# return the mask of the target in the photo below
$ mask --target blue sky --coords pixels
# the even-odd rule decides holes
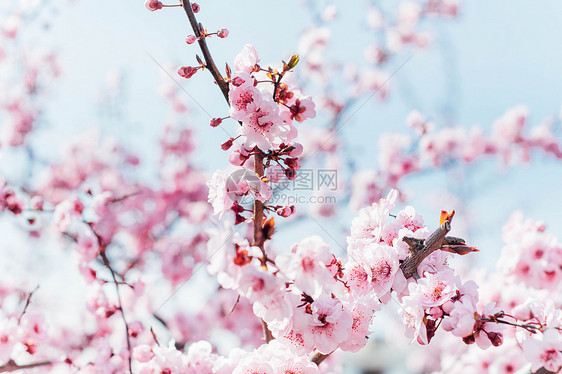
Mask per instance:
[[[359,167],[369,167],[375,164],[377,137],[384,131],[407,131],[404,121],[410,111],[416,108],[439,123],[445,104],[450,108],[455,122],[467,126],[478,124],[486,128],[509,107],[525,103],[531,110],[531,124],[560,112],[562,93],[562,2],[554,0],[531,2],[520,0],[462,1],[460,18],[452,21],[431,21],[423,25],[434,31],[435,43],[426,51],[418,51],[393,78],[388,102],[369,101],[340,132],[356,153]],[[44,122],[32,140],[45,158],[59,158],[60,145],[69,138],[98,126],[104,135],[117,137],[125,146],[138,151],[149,165],[158,159],[153,144],[168,116],[162,97],[156,94],[157,88],[166,77],[156,62],[176,66],[195,63],[196,46],[186,46],[184,39],[190,32],[185,15],[180,9],[166,9],[153,13],[146,10],[141,0],[84,0],[60,3],[57,12],[37,20],[34,27],[23,31],[26,45],[53,48],[60,52],[63,75],[49,90]],[[464,214],[471,219],[470,242],[482,250],[473,261],[489,267],[498,256],[501,245],[501,228],[514,209],[521,209],[529,217],[546,220],[550,230],[562,237],[561,193],[562,167],[560,162],[535,155],[531,164],[505,170],[497,160],[479,163],[470,169],[459,171],[465,181],[460,184],[450,183],[442,171],[409,178],[402,185],[413,197],[408,202],[424,215],[429,226],[437,225],[440,203],[440,192],[444,190],[463,191]],[[234,2],[202,1],[199,19],[210,30],[226,27],[231,32],[227,40],[212,39],[208,42],[219,66],[231,61],[245,43],[254,43],[264,63],[286,59],[297,50],[298,35],[312,20],[304,5],[294,1],[282,2],[243,0]],[[371,36],[366,33],[363,17],[368,3],[335,1],[342,15],[335,23],[329,54],[344,56],[351,61],[362,61],[364,44]],[[198,150],[196,161],[212,170],[227,167],[227,154],[219,149],[224,133],[208,126],[208,118],[186,94],[184,103],[194,109],[186,121],[195,131]],[[210,75],[198,73],[189,82],[173,76],[212,116],[225,116],[227,109],[218,89],[210,84]],[[346,240],[341,226],[348,227],[353,216],[350,212],[339,220],[319,220],[321,227],[314,222],[280,232],[280,238],[290,240],[312,234],[321,235],[336,248]],[[100,116],[97,100],[104,91],[107,73],[120,70],[125,78],[120,118]],[[406,52],[393,62],[395,68],[410,55]],[[42,28],[44,19],[53,20],[47,33]],[[148,177],[155,168],[147,167],[144,171]],[[320,118],[310,123],[322,126]],[[325,229],[333,233],[333,238],[326,236]],[[393,2],[383,0],[385,7]]]
[[[477,124],[486,128],[509,107],[521,104],[529,105],[532,123],[559,112],[562,95],[562,21],[562,3],[555,1],[536,2],[504,1],[463,1],[459,18],[452,21],[429,20],[423,25],[435,35],[435,42],[429,49],[416,52],[392,80],[389,99],[382,103],[371,99],[341,130],[342,135],[360,157],[356,160],[360,167],[369,167],[375,163],[378,134],[390,131],[408,131],[403,121],[410,110],[417,109],[439,122],[446,105],[457,123],[467,126]],[[196,46],[187,46],[183,40],[190,31],[184,13],[179,9],[173,8],[151,13],[144,8],[142,1],[125,0],[121,1],[100,0],[95,2],[80,1],[60,6],[47,33],[39,32],[42,20],[36,22],[37,29],[25,30],[28,45],[47,45],[60,51],[64,76],[53,85],[46,113],[47,122],[34,140],[41,143],[46,157],[60,157],[53,151],[67,138],[93,127],[100,127],[103,134],[116,137],[127,147],[138,150],[149,163],[156,160],[153,143],[167,119],[167,108],[155,90],[166,77],[156,62],[176,66],[195,63]],[[538,156],[531,164],[506,170],[496,161],[481,163],[465,172],[466,208],[472,219],[471,238],[475,244],[497,254],[501,241],[500,228],[514,209],[518,207],[531,217],[546,220],[553,231],[562,234],[561,214],[551,207],[561,203],[558,187],[562,170],[558,163]],[[211,2],[202,3],[199,19],[210,30],[227,27],[231,36],[223,40],[212,38],[209,43],[218,65],[231,61],[245,43],[255,43],[263,62],[275,63],[296,52],[299,32],[312,22],[308,9],[298,2],[274,3],[245,0],[234,3]],[[363,46],[373,37],[365,30],[363,17],[368,3],[361,1],[353,4],[334,2],[342,13],[334,25],[329,53],[363,64]],[[225,153],[218,149],[224,134],[208,126],[208,115],[201,111],[188,95],[184,95],[185,104],[194,109],[186,121],[195,131],[198,149],[197,160],[211,169],[228,167]],[[429,198],[449,186],[442,172],[406,179],[404,186],[413,198],[409,203],[423,213],[430,225],[435,225],[440,207]],[[227,110],[218,89],[210,85],[210,75],[198,73],[188,81],[173,76],[212,116],[224,116]],[[96,101],[104,90],[107,73],[117,70],[124,75],[124,87],[120,118],[101,117]],[[407,51],[392,63],[395,68],[410,55]],[[324,230],[311,223],[310,231],[324,236]],[[342,232],[335,240],[344,244],[346,234]],[[382,1],[382,7],[392,6],[392,2]],[[310,124],[323,125],[318,118]],[[331,227],[333,220],[321,224]]]

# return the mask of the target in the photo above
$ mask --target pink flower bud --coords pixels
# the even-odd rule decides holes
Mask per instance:
[[[237,166],[242,166],[246,161],[250,157],[245,156],[240,153],[241,152],[237,150],[230,153],[229,157],[229,161],[232,165]]]
[[[192,67],[188,67],[190,66],[184,67],[183,66],[178,69],[178,74],[182,77],[188,79],[192,77],[197,71],[199,69]]]
[[[192,9],[194,13],[198,13],[200,9],[200,6],[198,4],[194,3],[192,3]]]
[[[503,337],[502,333],[494,332],[487,332],[487,335],[489,339],[493,346],[500,346],[503,342]]]
[[[294,143],[291,145],[295,148],[289,152],[289,156],[293,157],[297,157],[301,155],[303,151],[303,147],[301,144],[297,143]]]
[[[290,180],[295,180],[297,176],[297,174],[295,170],[291,169],[285,169],[285,173],[286,177]]]
[[[189,44],[193,44],[197,39],[194,35],[188,35],[186,38],[186,43]]]
[[[429,314],[432,318],[437,320],[443,316],[443,312],[441,308],[439,307],[431,307],[429,310]]]
[[[155,11],[163,8],[163,4],[158,0],[146,0],[145,2],[145,6],[148,10],[153,11]]]
[[[225,38],[228,37],[229,33],[230,32],[226,29],[222,29],[217,32],[217,36],[221,38]]]
[[[442,309],[445,313],[450,314],[450,313],[454,308],[454,302],[450,300],[448,300],[442,305]]]
[[[245,80],[240,77],[236,77],[232,79],[231,84],[237,87],[238,87],[245,83]]]
[[[216,127],[220,125],[222,123],[222,119],[220,118],[212,118],[210,122],[210,126],[212,127]]]
[[[144,363],[150,361],[154,355],[152,350],[149,346],[145,345],[138,345],[140,346],[136,346],[133,350],[133,358],[137,361]]]
[[[299,170],[301,166],[298,158],[286,158],[285,161],[285,165],[291,169],[294,170]]]
[[[513,316],[518,319],[524,321],[531,319],[533,316],[533,314],[529,304],[522,304],[524,305],[519,305],[515,307],[512,311]]]
[[[231,138],[220,145],[223,150],[227,150],[231,148],[233,144],[233,139]]]
[[[285,206],[283,207],[281,206],[276,209],[276,213],[280,216],[284,217],[288,217],[293,214],[294,214],[295,210],[295,206],[293,205],[289,206]]]

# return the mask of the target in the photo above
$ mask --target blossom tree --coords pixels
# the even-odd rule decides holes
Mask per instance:
[[[432,228],[412,206],[398,206],[409,199],[401,184],[407,176],[461,162],[469,164],[494,156],[508,164],[530,161],[533,150],[560,160],[562,147],[552,128],[556,121],[547,119],[527,132],[528,108],[512,107],[493,123],[490,135],[478,127],[451,126],[439,129],[418,110],[404,115],[412,133],[381,135],[377,169],[355,170],[352,153],[339,133],[342,119],[366,98],[376,96],[382,101],[391,93],[386,86],[393,74],[386,65],[408,48],[431,48],[431,35],[421,27],[424,18],[456,18],[460,4],[453,0],[402,1],[391,16],[373,5],[367,13],[368,26],[378,38],[364,50],[371,67],[361,72],[325,55],[330,23],[339,15],[335,5],[309,10],[318,17],[316,26],[302,32],[298,54],[278,57],[275,63],[264,62],[254,44],[241,45],[241,51],[224,65],[215,61],[208,40],[229,43],[227,27],[210,33],[197,18],[212,19],[203,6],[184,0],[180,3],[146,0],[145,7],[152,12],[184,12],[191,32],[184,38],[193,61],[176,69],[181,80],[209,74],[206,81],[224,97],[224,109],[207,122],[221,141],[224,168],[211,173],[195,161],[198,144],[192,129],[174,123],[161,127],[157,173],[149,181],[141,177],[142,157],[93,131],[66,145],[63,160],[41,162],[30,139],[41,122],[44,88],[59,75],[55,54],[43,53],[31,58],[6,51],[0,61],[7,66],[20,63],[22,78],[4,84],[12,90],[1,98],[3,129],[0,152],[24,155],[29,174],[19,182],[0,175],[0,210],[8,228],[15,227],[39,247],[61,247],[80,280],[83,292],[73,312],[80,322],[73,324],[48,312],[52,295],[40,298],[44,285],[30,285],[25,277],[0,284],[0,372],[123,373],[233,373],[242,374],[337,373],[343,371],[344,352],[357,353],[366,347],[378,316],[385,312],[395,316],[411,345],[425,346],[417,371],[559,372],[562,367],[562,314],[560,310],[562,246],[544,224],[515,213],[503,229],[504,246],[495,272],[464,271],[455,265],[479,254],[478,244],[453,235],[456,211],[438,210],[439,223]],[[336,183],[341,203],[316,204],[312,211],[301,211],[298,202],[280,201],[277,196],[302,178],[304,166],[316,163],[318,169],[333,167],[353,181]],[[346,223],[346,251],[334,250],[325,238],[316,235],[277,241],[280,230],[293,230],[293,225],[319,216],[335,218],[350,208],[354,217]],[[197,313],[180,306],[172,313],[163,313],[160,297],[164,289],[176,292],[203,268],[213,280],[212,293]],[[43,6],[22,2],[13,9],[2,30],[6,44],[17,41],[19,31]],[[177,89],[168,87],[164,92],[175,116],[184,117],[187,111],[177,97]],[[342,83],[352,88],[343,93],[331,80],[333,69],[349,70]],[[325,127],[305,127],[318,115],[328,120]],[[317,202],[327,192],[315,191]]]

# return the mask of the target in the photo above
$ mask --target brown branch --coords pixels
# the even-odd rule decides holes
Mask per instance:
[[[262,224],[264,216],[264,205],[257,197],[254,202],[253,215],[254,234],[253,235],[253,246],[259,247],[262,253],[264,267],[267,263],[267,257],[264,246],[264,238],[262,228]],[[264,163],[263,165],[264,156],[259,152],[254,155],[254,170],[260,179],[264,174]],[[269,343],[274,338],[265,321],[262,319],[262,325],[264,337],[264,342]]]
[[[263,204],[259,199],[255,199],[254,203],[253,214],[253,223],[254,227],[253,240],[253,246],[257,246],[264,254],[264,243],[262,230],[263,216],[264,218],[263,209],[264,209]],[[254,156],[254,170],[260,179],[264,174],[263,155],[260,153],[256,153]]]
[[[127,347],[129,352],[128,362],[130,374],[132,374],[132,351],[130,339],[129,334],[129,327],[127,322],[122,304],[119,287],[119,283],[117,280],[116,274],[110,264],[105,252],[105,248],[101,244],[101,238],[96,234],[99,243],[101,248],[100,255],[102,259],[104,264],[110,271],[112,276],[116,291],[118,303],[118,308],[121,313],[122,319],[125,327]]]
[[[402,239],[410,246],[410,254],[400,266],[400,268],[406,278],[414,277],[415,279],[419,279],[419,274],[417,273],[417,269],[420,263],[433,252],[440,249],[448,232],[450,231],[451,227],[450,220],[445,220],[426,240],[422,241],[412,238],[406,238]]]
[[[37,285],[36,288],[31,291],[28,295],[26,299],[26,302],[22,312],[19,318],[18,319],[18,325],[21,321],[21,320],[25,314],[30,304],[31,298],[32,296],[39,287],[39,285]]]
[[[321,352],[317,352],[311,357],[311,361],[317,365],[317,366],[321,364],[331,353],[327,354],[319,353]]]
[[[267,324],[263,319],[261,320],[262,324],[263,333],[264,335],[263,340],[267,343],[268,343],[273,340],[274,340],[274,338],[272,334],[270,329],[269,329]]]
[[[211,73],[214,78],[228,104],[229,101],[228,94],[229,90],[228,85],[216,66],[206,43],[206,37],[201,32],[205,30],[202,25],[198,23],[189,0],[182,0],[182,6],[189,20],[191,26],[197,39],[205,61],[206,67]]]
[[[20,365],[16,364],[14,360],[10,360],[5,364],[1,366],[0,367],[0,373],[11,372],[13,372],[19,370],[30,369],[38,367],[47,365],[51,365],[53,363],[50,361],[44,361],[30,364]]]
[[[196,36],[207,67],[218,85],[226,101],[230,105],[228,94],[229,90],[228,85],[217,68],[207,45],[205,35],[203,35],[204,29],[200,22],[198,23],[189,0],[182,0],[182,6],[189,20],[191,26]],[[254,226],[253,245],[259,247],[262,252],[264,265],[267,261],[267,258],[264,247],[264,240],[262,231],[263,213],[264,207],[262,202],[256,199],[254,202],[253,217]],[[254,170],[260,178],[264,176],[263,154],[257,152],[254,156]],[[267,343],[273,339],[272,333],[267,326],[266,322],[262,320],[264,339]]]

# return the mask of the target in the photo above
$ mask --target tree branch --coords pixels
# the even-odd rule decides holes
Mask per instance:
[[[208,70],[210,71],[221,91],[226,101],[230,105],[228,94],[229,90],[228,85],[217,68],[212,57],[206,42],[206,37],[201,33],[205,31],[202,25],[198,23],[189,0],[182,0],[182,6],[189,20],[191,26],[196,36]],[[254,202],[253,215],[254,234],[253,235],[253,245],[259,247],[262,252],[265,262],[267,258],[264,247],[264,240],[262,231],[263,213],[264,207],[262,202],[256,199]],[[263,155],[259,152],[254,155],[254,172],[261,178],[264,174]],[[267,343],[273,339],[273,335],[267,326],[266,322],[262,320],[264,339]]]
[[[105,247],[101,246],[100,236],[97,237],[101,247],[100,254],[104,264],[110,271],[112,276],[116,291],[118,303],[118,309],[120,310],[123,322],[125,327],[127,347],[129,352],[128,362],[129,368],[129,372],[132,374],[132,351],[130,339],[129,334],[129,327],[127,322],[122,304],[119,287],[119,283],[117,280],[115,272],[111,266],[105,252]]]
[[[228,86],[215,64],[207,45],[205,35],[203,35],[204,29],[202,25],[198,23],[189,0],[182,0],[182,5],[185,12],[196,37],[205,61],[206,66],[214,78],[228,104],[229,101],[228,94],[229,90]]]
[[[400,266],[400,268],[406,278],[414,277],[415,279],[419,279],[419,274],[417,273],[417,269],[420,263],[433,252],[441,248],[445,239],[446,235],[451,229],[451,225],[450,220],[445,220],[426,240],[422,241],[412,238],[406,237],[402,239],[410,246],[410,254]]]
[[[315,352],[311,358],[311,361],[317,365],[318,366],[331,354],[325,354],[318,352]]]
[[[16,364],[14,360],[10,360],[5,364],[1,366],[0,367],[0,373],[13,372],[19,370],[30,369],[42,366],[50,365],[53,363],[50,361],[43,361],[35,363],[30,364],[20,365]]]

